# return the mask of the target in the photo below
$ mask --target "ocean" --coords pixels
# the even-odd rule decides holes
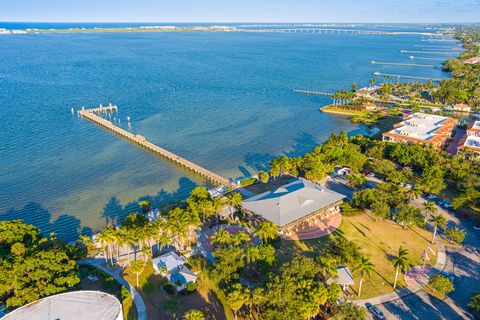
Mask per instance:
[[[251,175],[267,167],[269,161],[279,155],[299,155],[309,151],[332,133],[344,130],[351,135],[366,132],[362,125],[351,124],[347,117],[320,113],[319,108],[331,102],[328,97],[297,94],[292,89],[332,91],[350,88],[354,81],[360,86],[367,86],[375,71],[387,73],[439,78],[449,76],[440,70],[440,61],[433,61],[438,68],[426,68],[371,65],[370,60],[393,62],[411,62],[402,50],[418,50],[420,45],[433,45],[417,35],[305,34],[221,32],[191,32],[163,33],[133,33],[29,34],[0,35],[0,219],[23,219],[40,227],[45,233],[56,232],[60,238],[70,240],[103,227],[108,219],[118,219],[137,209],[136,200],[148,198],[158,205],[186,198],[193,187],[203,183],[200,178],[133,145],[87,121],[79,119],[70,111],[113,103],[119,106],[118,118],[123,127],[127,127],[127,117],[131,118],[131,130],[161,146],[228,178],[234,179]],[[0,28],[12,25],[0,23]],[[39,27],[33,23],[26,27]]]

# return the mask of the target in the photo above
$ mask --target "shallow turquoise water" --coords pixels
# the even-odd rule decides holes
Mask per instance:
[[[346,129],[350,134],[361,133],[363,129],[348,122],[345,117],[323,114],[317,109],[329,102],[329,98],[292,93],[293,88],[331,91],[349,87],[353,81],[366,86],[374,71],[432,77],[446,76],[439,69],[372,66],[370,60],[398,62],[408,61],[408,55],[399,53],[401,49],[414,50],[414,45],[425,44],[420,36],[360,35],[321,35],[266,33],[114,33],[100,34],[7,35],[0,37],[0,169],[0,211],[3,219],[23,218],[49,231],[54,230],[67,239],[79,233],[82,228],[96,229],[105,224],[105,217],[123,216],[136,207],[131,203],[144,195],[154,196],[157,203],[184,198],[199,180],[195,177],[86,121],[80,120],[70,114],[70,108],[91,107],[111,102],[117,104],[122,125],[126,125],[126,117],[131,116],[133,131],[186,158],[231,179],[255,173],[278,154],[300,154],[310,150],[333,132]]]

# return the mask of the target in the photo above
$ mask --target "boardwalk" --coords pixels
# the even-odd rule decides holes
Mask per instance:
[[[138,134],[133,134],[115,125],[111,122],[97,115],[97,113],[104,113],[118,110],[117,106],[108,106],[92,109],[82,110],[78,112],[81,117],[91,121],[136,144],[148,150],[188,169],[214,183],[229,187],[234,187],[234,183],[223,177],[213,172],[198,165],[179,156],[150,142],[144,137]]]
[[[328,92],[318,91],[306,90],[294,89],[293,92],[296,93],[308,94],[315,95],[332,96],[333,94]]]

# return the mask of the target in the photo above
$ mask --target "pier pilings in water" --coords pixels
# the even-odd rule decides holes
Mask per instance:
[[[149,141],[143,136],[138,134],[134,134],[117,126],[111,122],[97,115],[98,113],[103,114],[114,111],[118,111],[118,107],[110,105],[110,106],[82,110],[78,111],[79,116],[105,128],[106,129],[148,150],[190,170],[199,175],[217,184],[229,187],[235,187],[234,183],[227,179],[213,172],[160,147]]]

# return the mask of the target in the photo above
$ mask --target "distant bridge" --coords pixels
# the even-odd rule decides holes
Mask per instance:
[[[349,29],[327,28],[278,28],[274,29],[241,29],[237,31],[250,32],[266,32],[289,33],[294,33],[317,34],[363,34],[386,35],[413,35],[434,36],[438,36],[442,34],[423,32],[405,32],[387,31],[365,30]]]

